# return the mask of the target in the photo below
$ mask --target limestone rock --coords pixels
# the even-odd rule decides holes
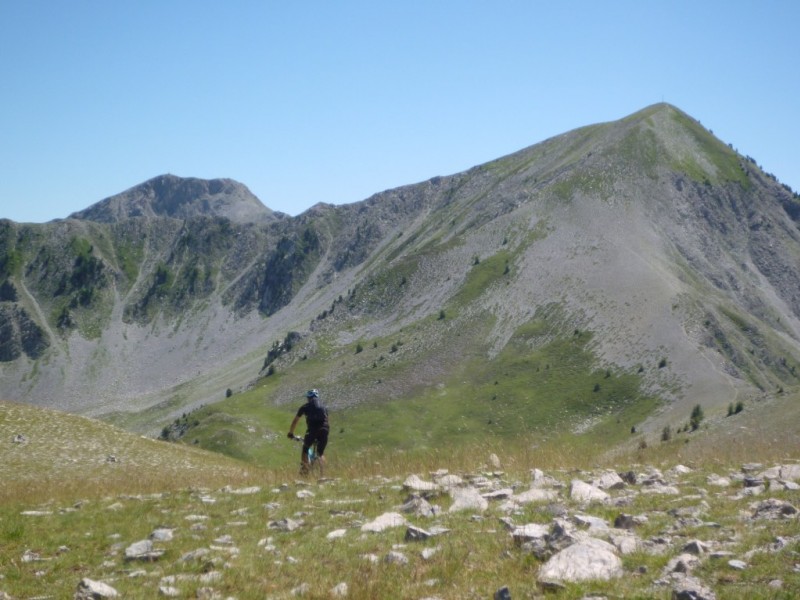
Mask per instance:
[[[115,598],[119,596],[118,592],[111,586],[102,582],[96,581],[87,578],[83,578],[78,585],[74,596],[74,600],[98,600],[104,598]]]
[[[403,526],[407,524],[405,518],[401,514],[394,512],[387,512],[370,522],[364,524],[361,528],[361,532],[369,532],[378,533],[390,528]]]
[[[125,550],[124,555],[126,561],[141,560],[147,561],[151,560],[155,560],[161,557],[164,553],[164,551],[155,549],[151,540],[147,539],[136,542],[132,544]]]
[[[608,501],[610,497],[606,492],[592,485],[576,479],[571,482],[570,497],[574,500],[585,503],[602,502]]]
[[[439,489],[439,487],[436,483],[422,480],[418,475],[412,474],[406,478],[403,484],[403,487],[408,490],[414,492],[424,492],[435,491]]]
[[[592,580],[608,580],[623,575],[622,563],[611,544],[595,538],[587,538],[560,551],[550,558],[541,568],[538,575],[538,580],[543,583],[560,582],[576,582]]]
[[[477,489],[473,488],[455,488],[450,490],[450,494],[453,499],[453,502],[449,509],[449,512],[455,512],[464,510],[485,511],[488,507],[488,501],[480,495]]]

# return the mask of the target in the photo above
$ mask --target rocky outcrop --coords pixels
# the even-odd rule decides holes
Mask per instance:
[[[50,344],[47,334],[32,320],[26,310],[16,305],[0,301],[0,362],[8,362],[16,360],[23,355],[32,360],[39,358]]]

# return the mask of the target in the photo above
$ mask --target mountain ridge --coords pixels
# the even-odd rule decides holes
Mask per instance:
[[[70,219],[35,228],[6,222],[2,229],[0,284],[12,287],[17,300],[0,302],[4,327],[22,331],[10,310],[23,310],[51,342],[40,358],[21,353],[0,365],[0,373],[17,400],[53,404],[57,388],[67,409],[92,414],[136,412],[156,406],[159,420],[250,385],[271,366],[282,375],[271,394],[278,405],[296,396],[312,378],[337,408],[371,397],[399,399],[442,385],[469,360],[493,364],[514,339],[531,351],[578,331],[589,331],[597,368],[640,374],[643,392],[664,398],[664,407],[648,426],[655,427],[693,403],[721,405],[735,398],[797,385],[793,369],[800,356],[798,232],[791,213],[797,197],[677,108],[660,103],[614,122],[582,127],[462,172],[382,192],[351,205],[318,204],[296,217],[280,217],[254,223],[201,212],[181,218],[153,215],[110,219]],[[547,315],[548,333],[520,339],[519,333]],[[380,356],[352,352],[356,344],[398,348]],[[519,382],[537,382],[534,372],[520,375]]]

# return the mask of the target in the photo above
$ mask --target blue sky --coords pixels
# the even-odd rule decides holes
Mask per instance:
[[[800,192],[800,76],[798,40],[800,1],[579,1],[547,2],[434,0],[309,2],[166,0],[108,1],[0,0],[0,217],[24,223],[58,219],[162,173],[201,178],[229,177],[246,184],[269,208],[296,215],[318,202],[351,203],[383,190],[455,173],[581,126],[618,119],[663,100],[680,107],[795,190]]]

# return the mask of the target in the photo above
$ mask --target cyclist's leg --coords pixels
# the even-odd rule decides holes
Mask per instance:
[[[301,451],[301,463],[300,472],[302,476],[308,473],[309,466],[308,455],[308,450],[313,442],[313,434],[309,431],[305,434],[304,438]]]
[[[320,473],[322,473],[323,468],[325,464],[325,460],[324,453],[327,446],[328,440],[328,436],[329,430],[323,428],[317,432],[316,439],[316,452],[318,459],[320,467]]]

